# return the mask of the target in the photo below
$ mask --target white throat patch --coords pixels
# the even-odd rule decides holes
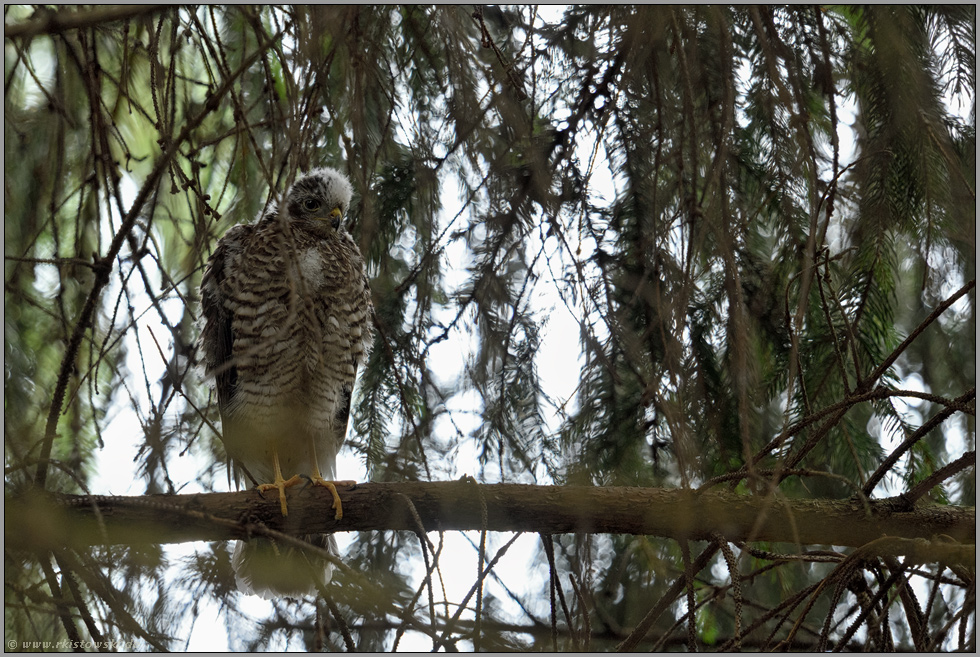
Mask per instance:
[[[314,248],[309,248],[300,254],[298,258],[298,265],[304,284],[314,289],[320,288],[324,284],[323,267],[323,261],[319,252]]]

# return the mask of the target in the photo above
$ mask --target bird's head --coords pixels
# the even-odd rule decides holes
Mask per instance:
[[[286,197],[286,206],[289,214],[292,218],[328,224],[336,230],[340,228],[344,216],[349,207],[352,195],[352,186],[346,177],[333,168],[318,168],[302,175],[290,187]]]

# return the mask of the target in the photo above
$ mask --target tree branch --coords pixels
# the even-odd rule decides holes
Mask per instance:
[[[154,544],[235,539],[274,530],[293,535],[324,532],[393,530],[418,531],[419,519],[426,530],[480,530],[485,520],[481,519],[481,497],[486,501],[486,530],[555,533],[625,533],[707,541],[716,532],[727,539],[859,547],[884,537],[903,539],[890,544],[888,554],[947,564],[975,564],[975,508],[931,505],[905,510],[900,500],[870,501],[870,510],[855,500],[786,500],[775,504],[765,498],[718,492],[700,494],[678,489],[497,484],[480,486],[466,481],[428,483],[365,483],[341,492],[345,517],[335,521],[330,492],[318,486],[289,491],[289,517],[282,517],[277,496],[250,490],[244,492],[130,497],[33,494],[6,500],[5,537],[7,547],[34,549],[102,544]]]
[[[92,10],[70,11],[63,9],[55,11],[42,7],[35,11],[31,19],[25,22],[5,25],[4,34],[7,38],[30,37],[40,34],[54,34],[81,28],[100,26],[104,24],[137,17],[171,7],[172,5],[120,5],[116,6],[104,6]]]

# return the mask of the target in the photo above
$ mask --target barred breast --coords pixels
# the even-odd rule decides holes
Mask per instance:
[[[335,239],[321,239],[294,228],[292,236],[284,236],[275,221],[261,222],[241,246],[227,252],[222,292],[233,338],[231,356],[236,372],[233,392],[224,411],[224,441],[230,456],[240,462],[259,481],[272,481],[272,448],[276,445],[284,476],[311,471],[310,440],[315,442],[319,469],[328,478],[334,475],[334,461],[346,433],[350,400],[357,369],[364,362],[369,348],[371,301],[363,263],[354,241],[345,233],[335,233]]]

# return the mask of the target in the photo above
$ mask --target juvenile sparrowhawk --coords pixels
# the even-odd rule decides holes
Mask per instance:
[[[285,489],[308,480],[332,490],[336,519],[342,518],[342,507],[335,485],[354,482],[334,482],[336,457],[345,437],[355,376],[370,349],[372,305],[364,260],[343,222],[353,194],[349,181],[335,169],[321,168],[302,175],[291,185],[282,204],[268,206],[252,224],[234,226],[220,239],[203,275],[201,289],[204,320],[201,341],[207,372],[214,377],[224,444],[240,479],[250,478],[260,491],[278,490],[282,515],[288,515]],[[274,564],[286,550],[264,539],[238,543],[233,560],[239,589],[264,595],[311,592],[310,580],[301,587],[277,580]],[[336,551],[333,537],[307,536],[313,544]]]

